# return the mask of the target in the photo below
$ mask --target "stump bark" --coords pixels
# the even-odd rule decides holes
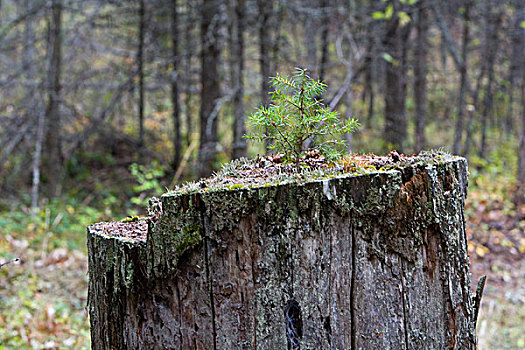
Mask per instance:
[[[89,308],[93,349],[471,349],[475,349],[475,336],[464,217],[464,203],[467,187],[467,166],[464,158],[451,157],[432,162],[423,161],[400,165],[398,169],[360,174],[348,174],[326,179],[220,191],[199,191],[187,194],[165,195],[161,198],[163,211],[158,221],[148,223],[147,238],[130,238],[97,224],[88,227],[89,269]]]

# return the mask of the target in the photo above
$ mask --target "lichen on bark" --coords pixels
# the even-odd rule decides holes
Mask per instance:
[[[163,212],[158,221],[150,225],[146,242],[127,243],[117,237],[103,236],[92,228],[88,229],[90,264],[90,291],[89,295],[93,348],[166,349],[195,348],[286,349],[290,340],[284,311],[291,303],[299,308],[302,334],[300,338],[301,349],[373,349],[384,348],[407,349],[475,349],[475,341],[463,209],[467,185],[466,160],[456,157],[439,156],[419,159],[365,173],[346,173],[309,177],[294,176],[294,181],[239,187],[226,183],[226,191],[199,186],[188,193],[180,192],[161,197]]]

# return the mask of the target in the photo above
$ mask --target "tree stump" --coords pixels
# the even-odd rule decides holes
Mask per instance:
[[[464,217],[464,203],[467,187],[467,164],[464,158],[440,155],[431,157],[388,158],[389,167],[361,172],[310,176],[295,175],[269,184],[233,185],[210,189],[204,181],[185,191],[161,196],[162,213],[158,202],[152,205],[153,216],[140,222],[95,224],[88,228],[89,267],[89,308],[93,349],[465,349],[475,349],[475,335]]]

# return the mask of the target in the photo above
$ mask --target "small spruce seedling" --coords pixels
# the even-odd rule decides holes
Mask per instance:
[[[359,125],[356,119],[350,118],[342,122],[337,112],[332,110],[324,105],[322,99],[318,98],[326,90],[326,85],[319,80],[315,80],[309,77],[306,69],[296,68],[296,74],[290,77],[277,73],[275,77],[270,77],[270,83],[274,90],[271,94],[271,103],[269,107],[262,106],[249,117],[249,125],[255,130],[244,137],[256,141],[271,140],[270,149],[278,153],[283,153],[285,162],[294,162],[298,168],[301,158],[308,151],[316,150],[330,162],[342,154],[344,143],[340,134],[355,131]],[[306,140],[311,140],[311,146],[306,148]]]

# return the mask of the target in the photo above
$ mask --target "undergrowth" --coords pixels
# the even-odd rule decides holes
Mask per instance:
[[[0,264],[7,264],[0,268],[0,349],[89,349],[89,328],[86,308],[87,292],[86,226],[97,221],[110,219],[103,210],[89,206],[72,198],[63,197],[44,205],[33,215],[31,209],[21,204],[2,212],[0,218]]]

